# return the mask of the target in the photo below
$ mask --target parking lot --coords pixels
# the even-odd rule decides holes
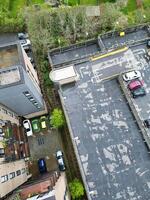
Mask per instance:
[[[93,75],[92,68],[88,62],[75,67],[80,76],[80,79],[75,86],[66,86],[62,88],[62,95],[64,100],[64,104],[71,124],[72,131],[82,168],[88,187],[89,192],[92,199],[113,199],[149,199],[150,197],[147,192],[149,190],[150,174],[149,168],[150,166],[150,156],[142,138],[141,134],[125,100],[116,79],[99,82],[92,82]]]
[[[137,50],[137,47],[136,50],[133,50],[137,60],[138,64],[138,65],[137,69],[141,72],[143,81],[144,81],[144,86],[146,90],[146,96],[144,96],[140,98],[134,99],[134,102],[140,115],[143,120],[146,119],[148,119],[150,116],[150,75],[149,77],[150,71],[150,62],[146,59],[145,59],[144,55],[146,54],[146,50],[145,46],[139,46]]]
[[[36,129],[33,128],[33,126],[32,126],[33,136],[29,136],[28,139],[29,147],[32,160],[32,166],[34,166],[35,167],[30,167],[31,172],[33,175],[33,177],[37,177],[39,174],[38,166],[37,163],[38,159],[43,158],[46,160],[47,168],[47,169],[49,172],[54,170],[58,168],[58,165],[56,159],[56,151],[63,148],[62,146],[62,142],[60,134],[57,130],[50,128],[50,125],[48,120],[49,118],[49,116],[41,116],[43,117],[35,118],[30,120],[31,124],[33,125],[33,121],[35,126],[35,122],[37,123]],[[41,123],[43,118],[45,118],[47,119],[46,124],[46,128],[44,123],[44,128],[42,128]]]
[[[88,192],[89,199],[96,200],[102,199],[103,200],[114,200],[118,199],[123,200],[129,199],[134,200],[149,200],[150,196],[148,192],[150,188],[150,159],[149,150],[145,144],[141,131],[138,126],[120,85],[116,78],[119,74],[129,70],[135,69],[140,71],[144,80],[144,84],[147,93],[146,96],[135,99],[133,101],[142,118],[148,117],[150,108],[146,108],[146,106],[149,100],[149,84],[150,80],[149,75],[149,66],[147,61],[144,56],[146,53],[146,46],[144,41],[143,44],[135,45],[130,48],[120,52],[116,50],[116,53],[107,52],[103,57],[103,53],[96,58],[91,56],[90,60],[80,64],[76,64],[75,68],[79,76],[79,79],[75,85],[72,84],[61,87],[61,93],[60,93],[69,125],[81,172],[86,189]],[[129,43],[133,43],[137,40],[147,38],[146,30],[142,30],[136,34],[132,34],[119,40],[115,38],[121,46]],[[115,48],[114,43],[116,41],[111,38],[110,41],[105,40],[104,43],[110,48]],[[131,41],[131,35],[134,41]],[[146,112],[146,114],[141,114]]]

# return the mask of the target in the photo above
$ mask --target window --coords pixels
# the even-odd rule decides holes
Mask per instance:
[[[3,113],[7,114],[7,110],[3,108],[2,107]]]
[[[23,92],[24,95],[28,97],[29,95],[30,97],[30,93],[27,91]]]
[[[22,174],[23,174],[27,171],[26,170],[25,168],[22,168],[21,172],[22,170]]]
[[[33,97],[29,97],[30,102],[31,101],[34,101],[34,98]]]
[[[16,173],[17,177],[18,176],[21,174],[21,170],[17,170]]]
[[[7,181],[8,181],[8,175],[3,175],[5,176],[1,176],[1,183],[3,183]]]
[[[3,157],[5,154],[4,148],[0,148],[0,157]]]
[[[12,118],[13,117],[13,113],[12,112],[8,112],[8,116],[9,114]]]
[[[38,105],[38,103],[36,102],[34,102],[34,105]]]
[[[12,179],[15,177],[15,172],[11,172],[9,175],[9,178]]]

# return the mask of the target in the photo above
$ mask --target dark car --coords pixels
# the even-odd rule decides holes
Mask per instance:
[[[142,87],[139,88],[135,90],[133,90],[131,91],[133,98],[137,98],[137,97],[146,95],[146,92],[144,88]]]
[[[44,158],[42,158],[38,160],[38,165],[39,171],[40,173],[44,173],[48,171],[47,170],[46,163]]]
[[[150,119],[146,119],[145,121],[144,119],[144,125],[148,128],[150,128]]]

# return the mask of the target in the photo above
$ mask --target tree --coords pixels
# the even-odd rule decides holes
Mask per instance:
[[[72,198],[73,199],[81,199],[82,196],[83,198],[84,194],[84,188],[81,182],[76,178],[70,183],[69,182],[69,187]]]
[[[55,108],[52,113],[50,121],[50,124],[55,128],[60,128],[64,126],[65,121],[63,113],[61,109],[57,108]]]

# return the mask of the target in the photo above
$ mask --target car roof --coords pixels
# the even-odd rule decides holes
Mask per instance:
[[[131,81],[129,84],[129,87],[132,88],[137,87],[135,86],[140,86],[141,84],[142,83],[138,80],[133,80],[135,81]]]
[[[57,156],[62,156],[62,151],[60,150],[59,149],[56,153]]]
[[[136,70],[132,71],[125,73],[129,76],[135,75],[136,71],[134,71]]]
[[[46,127],[46,122],[44,121],[42,122],[41,123],[42,127]]]

